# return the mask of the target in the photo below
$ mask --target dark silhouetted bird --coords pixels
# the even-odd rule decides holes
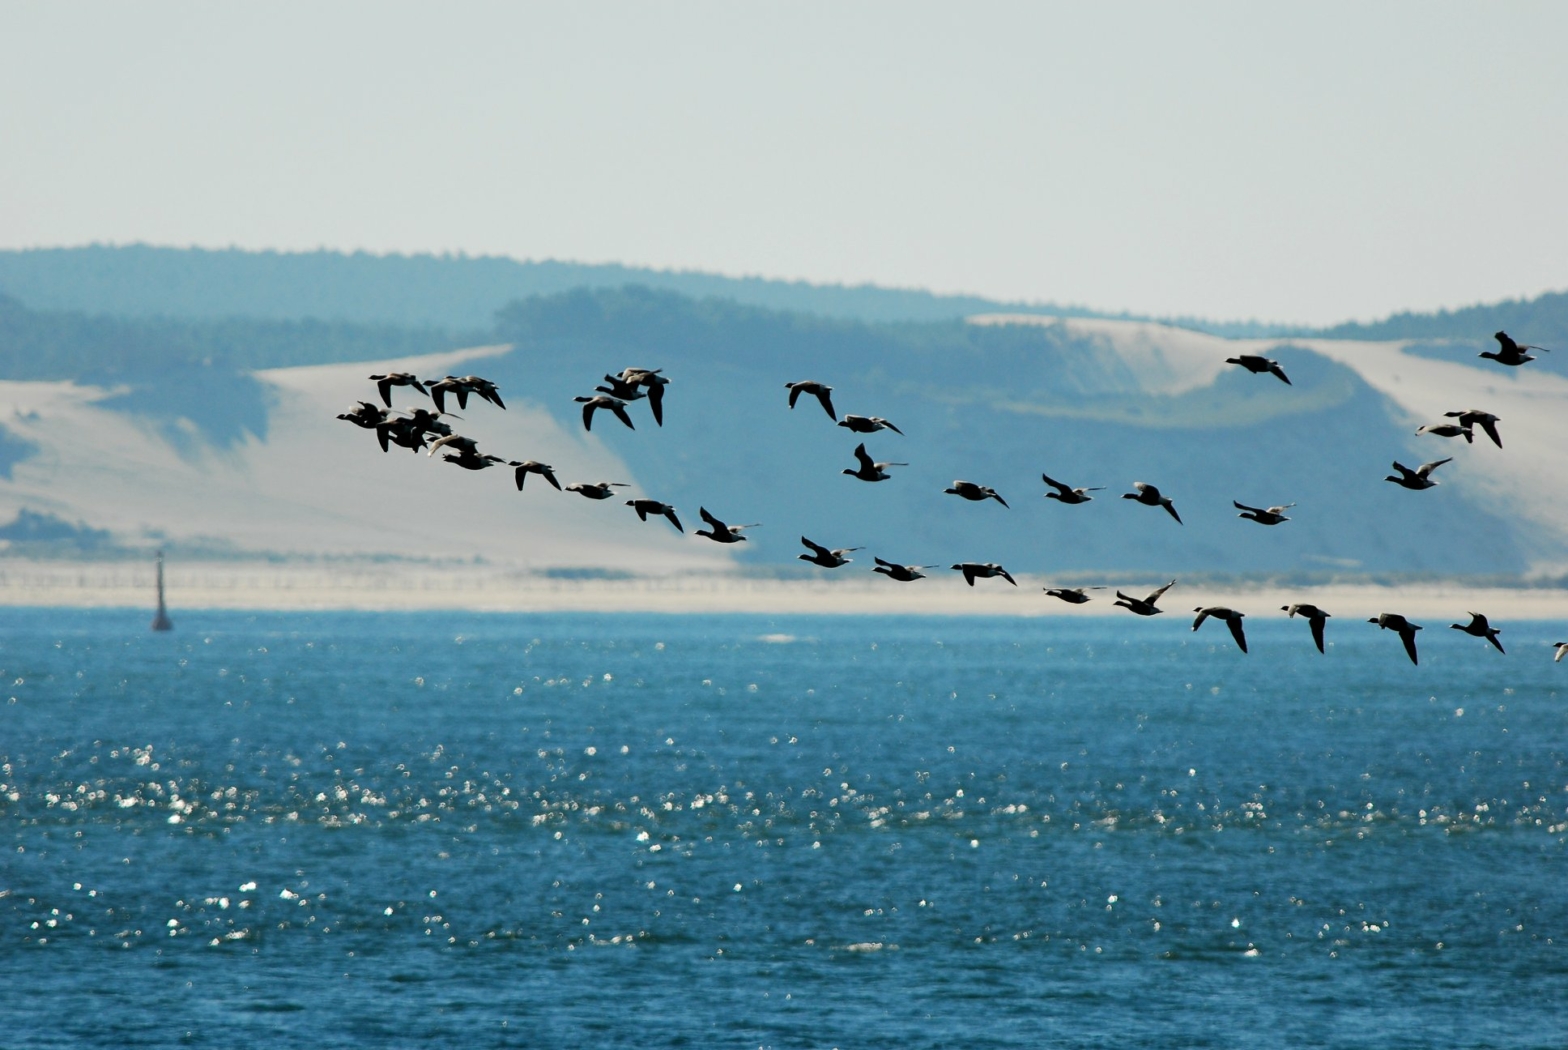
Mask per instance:
[[[679,531],[684,533],[684,529],[678,518],[674,507],[656,500],[643,498],[626,501],[626,505],[633,507],[641,521],[647,521],[649,514],[662,515]]]
[[[1501,653],[1505,651],[1498,638],[1500,630],[1490,626],[1485,615],[1478,613],[1466,611],[1471,618],[1470,623],[1463,625],[1455,623],[1449,625],[1453,629],[1460,630],[1475,637],[1484,638],[1488,641]]]
[[[951,565],[952,569],[963,573],[966,583],[973,588],[976,578],[990,578],[1000,576],[1016,587],[1016,581],[1001,565],[994,563],[959,563]]]
[[[1163,507],[1179,524],[1183,524],[1170,499],[1162,495],[1157,486],[1141,482],[1134,482],[1135,492],[1123,494],[1121,498],[1134,500],[1144,505],[1154,507]]]
[[[1250,372],[1256,374],[1271,373],[1288,385],[1292,385],[1289,379],[1277,361],[1256,355],[1242,355],[1237,357],[1227,359],[1227,363],[1239,365]]]
[[[702,520],[710,526],[711,530],[697,530],[695,535],[706,537],[716,542],[725,543],[746,542],[748,538],[739,534],[742,530],[760,526],[756,523],[744,525],[728,525],[700,507],[699,510]]]
[[[505,407],[494,383],[476,376],[468,376],[460,377],[448,375],[444,379],[429,384],[428,392],[435,404],[438,411],[445,412],[444,399],[445,394],[450,392],[456,395],[460,409],[466,409],[466,404],[469,394],[476,394],[484,400],[504,409]]]
[[[844,556],[845,554],[863,549],[862,547],[835,549],[831,550],[802,536],[801,543],[811,550],[812,554],[804,554],[798,555],[798,560],[804,560],[825,568],[836,568],[849,563],[853,560]]]
[[[850,414],[846,414],[836,425],[847,428],[856,433],[868,434],[887,429],[902,435],[903,431],[888,421],[879,417],[869,417]]]
[[[611,483],[607,482],[591,483],[577,482],[566,485],[565,491],[576,492],[587,498],[598,500],[603,500],[613,497],[613,487],[628,487],[626,483]]]
[[[1093,491],[1101,491],[1104,487],[1087,487],[1073,488],[1042,473],[1042,481],[1056,491],[1043,493],[1044,497],[1056,500],[1067,505],[1075,505],[1089,502],[1093,498],[1086,494]]]
[[[1312,604],[1306,603],[1298,603],[1280,607],[1289,617],[1301,616],[1308,619],[1313,639],[1320,653],[1325,653],[1324,640],[1324,631],[1326,620],[1331,615]]]
[[[1498,448],[1502,448],[1502,442],[1496,424],[1501,421],[1499,417],[1491,413],[1479,410],[1470,409],[1468,410],[1446,412],[1445,416],[1455,418],[1460,426],[1468,428],[1479,426]]]
[[[419,392],[428,396],[428,391],[419,379],[413,373],[399,372],[392,372],[385,374],[369,375],[370,380],[377,382],[379,392],[386,406],[391,408],[391,387],[396,386],[408,386]]]
[[[799,381],[792,383],[787,383],[786,387],[790,390],[789,399],[789,406],[792,410],[801,394],[806,394],[814,396],[818,399],[826,413],[836,422],[838,418],[830,398],[832,387],[815,381]]]
[[[1369,618],[1368,622],[1377,624],[1380,628],[1397,632],[1412,663],[1419,664],[1414,632],[1424,629],[1419,625],[1413,624],[1400,614],[1383,613],[1375,617]]]
[[[1190,628],[1196,632],[1203,622],[1210,617],[1225,621],[1236,643],[1244,654],[1248,651],[1242,621],[1245,614],[1226,607],[1201,607],[1193,609],[1198,614]]]
[[[635,429],[629,415],[626,411],[625,403],[619,399],[605,395],[599,395],[592,397],[575,396],[574,401],[583,404],[583,420],[586,431],[591,431],[591,425],[594,412],[601,409],[610,410],[628,428]]]
[[[502,457],[485,454],[479,454],[468,449],[464,449],[455,454],[447,453],[442,456],[443,461],[452,463],[469,470],[479,470],[506,463]]]
[[[872,571],[885,575],[898,582],[912,582],[918,579],[926,578],[924,573],[920,572],[921,569],[938,567],[934,565],[901,565],[875,557],[876,566]]]
[[[1173,580],[1149,594],[1145,599],[1139,599],[1128,595],[1118,590],[1116,594],[1118,599],[1113,605],[1125,607],[1134,613],[1143,616],[1150,616],[1159,614],[1164,611],[1156,607],[1157,600],[1177,582]]]
[[[541,476],[559,491],[562,487],[555,474],[552,466],[536,461],[510,461],[509,464],[515,468],[515,482],[518,490],[522,492],[526,476],[530,473],[537,474]]]
[[[841,473],[869,482],[878,482],[891,478],[884,468],[895,466],[906,466],[908,463],[888,462],[872,462],[863,442],[855,448],[854,453],[859,464],[857,469],[844,468]]]
[[[384,424],[388,417],[388,413],[380,407],[368,402],[361,401],[356,403],[356,407],[348,412],[338,414],[336,418],[350,422],[364,429],[374,429]]]
[[[1386,476],[1384,480],[1394,483],[1411,490],[1422,490],[1437,486],[1440,483],[1430,479],[1429,474],[1438,467],[1451,461],[1452,457],[1426,463],[1413,470],[1396,461],[1392,465],[1400,474]]]
[[[1090,598],[1085,592],[1089,590],[1106,589],[1102,587],[1088,587],[1086,588],[1045,588],[1045,593],[1070,604],[1080,605],[1089,602]]]
[[[967,500],[974,501],[982,501],[988,499],[994,499],[1005,507],[1009,507],[1006,502],[993,488],[962,480],[955,480],[950,487],[944,490],[945,493],[958,495]]]
[[[1503,331],[1498,331],[1493,335],[1499,344],[1499,350],[1495,352],[1487,351],[1479,353],[1479,357],[1492,359],[1503,365],[1519,366],[1536,358],[1525,352],[1532,349],[1548,353],[1548,348],[1534,345],[1519,344]]]
[[[1291,519],[1283,514],[1284,510],[1294,507],[1295,503],[1265,508],[1259,508],[1241,504],[1233,499],[1233,505],[1243,512],[1237,516],[1265,525],[1276,525]]]

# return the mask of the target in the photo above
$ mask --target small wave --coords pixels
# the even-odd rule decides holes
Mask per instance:
[[[787,644],[796,642],[798,639],[796,635],[784,633],[771,633],[757,636],[757,640],[764,643],[773,644]]]

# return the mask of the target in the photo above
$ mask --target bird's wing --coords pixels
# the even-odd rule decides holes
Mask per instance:
[[[789,408],[793,410],[800,395],[801,389],[798,385],[792,384],[786,384],[789,388]]]
[[[652,413],[657,425],[662,427],[662,410],[663,384],[654,383],[649,386],[647,395]]]
[[[1416,475],[1424,479],[1434,470],[1438,467],[1451,461],[1452,457],[1448,457],[1440,460],[1424,463],[1415,471]]]
[[[838,421],[838,416],[832,404],[830,394],[830,388],[822,387],[815,394],[827,414],[836,422]]]
[[[903,432],[896,426],[885,419],[881,421],[886,428],[894,431],[902,436]]]
[[[1309,623],[1313,639],[1320,653],[1325,653],[1324,642],[1324,631],[1326,620],[1320,616],[1309,618]]]
[[[1419,475],[1414,471],[1395,460],[1392,464],[1393,469],[1399,472],[1404,480],[1416,479]]]
[[[703,507],[699,507],[700,516],[704,522],[716,529],[722,530],[726,527],[723,522],[715,517]]]
[[[816,543],[801,535],[801,542],[815,553],[819,557],[831,558],[832,552],[823,546]]]
[[[1003,568],[999,568],[1000,575],[1010,583],[1015,586],[1017,586],[1016,580]]]
[[[550,467],[544,466],[538,472],[558,490],[561,490],[561,485],[553,471]]]
[[[1415,638],[1415,628],[1408,624],[1398,630],[1406,652],[1413,664],[1419,664]]]
[[[1042,473],[1041,476],[1045,484],[1055,489],[1061,494],[1066,495],[1071,494],[1073,490],[1068,486],[1059,481],[1053,479],[1048,475]]]
[[[391,406],[391,384],[388,378],[383,378],[376,384],[385,405],[390,408]]]
[[[1139,493],[1143,493],[1147,491],[1158,491],[1153,485],[1136,480],[1133,484],[1134,489]]]
[[[445,388],[437,383],[432,383],[428,392],[438,412],[444,414],[444,398]]]
[[[1271,362],[1269,366],[1269,371],[1275,375],[1288,385],[1293,385],[1283,370],[1277,362]],[[1241,646],[1245,652],[1245,645]]]
[[[1155,604],[1177,581],[1173,580],[1150,594],[1145,600],[1150,605]]]
[[[866,450],[864,443],[860,443],[854,451],[855,456],[860,465],[861,470],[869,472],[873,472],[877,469]]]
[[[1281,515],[1284,510],[1289,509],[1297,505],[1295,502],[1289,504],[1276,506],[1267,508],[1268,512],[1272,514]]]
[[[384,453],[389,451],[388,441],[389,439],[390,428],[381,424],[375,428],[381,448]]]
[[[525,466],[518,464],[515,470],[515,480],[517,491],[523,491],[526,477],[529,472]]]
[[[466,400],[469,392],[469,388],[459,384],[455,389],[460,409],[466,410]]]
[[[1241,615],[1238,615],[1227,620],[1228,627],[1240,650],[1244,653],[1248,652]]]
[[[1010,508],[1006,501],[999,494],[992,490],[989,494],[991,498],[993,498],[998,502],[1005,507]]]
[[[462,440],[461,436],[456,434],[449,434],[439,438],[431,444],[427,456],[434,456],[436,451],[449,444],[453,444]]]
[[[504,410],[506,407],[494,385],[489,385],[483,392],[486,398],[498,407]]]
[[[594,411],[598,407],[592,399],[585,399],[582,413],[585,430],[591,432],[591,424]]]
[[[1502,444],[1498,430],[1496,428],[1495,421],[1490,419],[1482,419],[1478,421],[1483,430],[1494,443],[1497,447],[1501,448]]]
[[[615,414],[628,428],[635,429],[631,419],[625,408],[624,404],[617,401],[613,403],[609,406]]]
[[[1254,513],[1261,513],[1263,509],[1241,504],[1237,501],[1233,500],[1233,504],[1237,509]]]
[[[1183,524],[1181,519],[1174,507],[1173,502],[1167,499],[1162,504],[1168,512],[1179,524]]]
[[[1205,608],[1200,608],[1197,612],[1198,614],[1194,620],[1191,629],[1195,632],[1208,617],[1210,612]]]
[[[887,567],[897,567],[896,564],[884,560],[879,557],[874,556],[874,561],[879,565]]]
[[[1507,654],[1497,636],[1500,631],[1492,630],[1486,636],[1493,646],[1497,648],[1500,653]]]

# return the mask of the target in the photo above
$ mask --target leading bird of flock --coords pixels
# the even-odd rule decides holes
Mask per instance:
[[[1042,472],[1041,477],[1045,484],[1056,490],[1042,494],[1045,498],[1054,499],[1066,505],[1076,505],[1088,502],[1094,498],[1087,494],[1093,491],[1102,491],[1104,487],[1081,487],[1075,488],[1054,479]]]
[[[1226,363],[1239,365],[1253,374],[1271,373],[1288,385],[1292,385],[1278,361],[1269,359],[1258,355],[1242,355],[1238,357],[1227,359]]]

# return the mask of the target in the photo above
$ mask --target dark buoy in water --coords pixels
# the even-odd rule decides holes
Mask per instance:
[[[151,624],[151,631],[169,631],[173,629],[173,624],[166,611],[164,588],[163,553],[160,549],[157,555],[157,582],[158,598],[157,611],[154,619]]]

